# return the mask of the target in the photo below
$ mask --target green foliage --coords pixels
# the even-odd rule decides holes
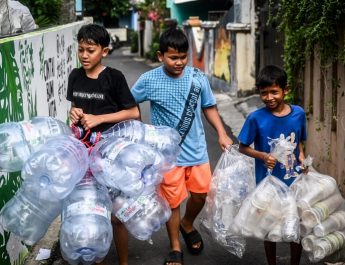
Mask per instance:
[[[136,31],[132,31],[130,34],[130,45],[131,43],[130,47],[131,47],[130,49],[131,53],[137,53],[139,49],[138,48],[138,32]]]
[[[130,0],[110,0],[106,1],[90,0],[84,0],[83,3],[84,9],[84,13],[86,16],[90,16],[94,17],[95,21],[103,21],[104,17],[108,16],[112,19],[118,18],[123,15],[128,14],[129,11],[132,6],[130,2]]]
[[[158,61],[157,56],[157,52],[159,48],[159,37],[161,32],[164,28],[164,19],[169,17],[169,12],[166,6],[166,0],[145,0],[137,5],[135,8],[138,10],[139,16],[139,21],[151,20],[153,25],[153,36],[152,43],[149,51],[145,55],[146,58],[152,61]]]
[[[339,24],[344,26],[345,16],[345,0],[269,0],[271,13],[270,22],[277,22],[279,26],[278,28],[284,35],[284,66],[287,72],[290,86],[294,89],[301,87],[303,83],[302,79],[303,71],[305,64],[306,58],[312,54],[316,47],[320,57],[322,66],[325,67],[331,63],[340,60],[345,64],[345,45],[340,43],[339,36]],[[276,11],[274,15],[272,13]]]
[[[22,0],[21,3],[27,6],[29,9],[34,19],[36,24],[40,27],[45,27],[59,24],[61,13],[61,9],[63,2],[63,0],[48,0],[50,1],[42,0]]]
[[[158,60],[157,56],[157,52],[159,49],[159,31],[155,31],[157,32],[154,32],[152,42],[150,46],[150,49],[145,55],[146,58],[154,62],[157,62]]]
[[[150,49],[145,55],[145,57],[153,62],[157,62],[158,60],[157,56],[157,52],[159,49],[159,43],[157,42],[153,42],[150,47]]]

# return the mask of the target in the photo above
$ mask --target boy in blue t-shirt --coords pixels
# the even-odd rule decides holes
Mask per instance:
[[[183,264],[183,256],[179,240],[179,229],[191,254],[199,254],[203,248],[203,242],[200,234],[194,227],[194,222],[204,205],[206,196],[209,189],[211,178],[211,173],[206,145],[205,134],[201,117],[201,111],[205,115],[206,119],[216,129],[219,144],[223,150],[233,143],[226,133],[216,107],[216,101],[207,78],[200,70],[187,66],[188,39],[181,29],[173,28],[162,33],[160,40],[160,47],[157,54],[160,61],[163,65],[143,74],[133,87],[131,91],[137,103],[151,101],[151,120],[154,125],[165,125],[176,129],[180,134],[182,139],[180,145],[182,150],[177,159],[177,166],[165,174],[160,187],[160,193],[168,202],[172,210],[172,215],[167,224],[168,235],[170,240],[170,251],[163,265]],[[180,220],[180,205],[188,196],[188,192],[190,196],[187,201],[185,215]]]
[[[302,142],[306,140],[306,118],[304,110],[299,106],[287,104],[283,99],[288,92],[287,83],[287,76],[284,70],[274,65],[270,65],[263,68],[260,72],[257,79],[256,85],[259,91],[261,99],[266,106],[251,113],[247,118],[242,128],[238,138],[240,144],[239,151],[251,157],[255,158],[255,165],[256,183],[258,184],[266,177],[267,169],[273,169],[272,174],[284,182],[289,186],[293,182],[295,178],[284,179],[287,169],[292,168],[288,163],[284,164],[279,163],[270,153],[269,139],[275,139],[279,138],[281,134],[294,140],[296,144],[294,154],[297,160],[296,163],[302,163],[305,158]],[[269,265],[276,264],[276,242],[265,241],[264,243],[267,261]],[[300,260],[302,249],[301,245],[294,242],[290,243],[291,257],[291,264],[298,265]],[[254,149],[250,146],[254,142]]]

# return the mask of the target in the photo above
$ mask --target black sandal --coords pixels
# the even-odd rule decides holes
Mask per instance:
[[[192,231],[188,233],[184,230],[182,226],[180,224],[180,231],[183,237],[185,242],[188,249],[191,254],[196,255],[200,254],[203,249],[204,245],[202,238],[199,232],[195,229]],[[196,248],[192,246],[198,243],[200,243],[200,246]]]
[[[181,263],[179,264],[183,265],[183,253],[179,251],[174,250],[170,252],[169,253],[167,257],[164,262],[164,265],[166,265],[170,263]]]

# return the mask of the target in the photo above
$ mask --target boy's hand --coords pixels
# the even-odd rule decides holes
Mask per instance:
[[[72,107],[70,110],[70,119],[73,124],[77,123],[82,117],[83,115],[83,110],[80,108]]]
[[[99,116],[90,114],[83,114],[83,115],[80,121],[83,126],[83,127],[86,131],[94,127],[95,127],[103,122],[103,121]]]
[[[267,153],[264,153],[263,161],[264,161],[265,166],[269,169],[273,169],[276,164],[277,161],[275,157],[274,158],[271,154]]]
[[[225,152],[225,149],[229,148],[233,143],[232,139],[227,136],[229,135],[224,135],[220,137],[219,136],[218,142],[219,140],[219,144],[223,152],[224,150]]]

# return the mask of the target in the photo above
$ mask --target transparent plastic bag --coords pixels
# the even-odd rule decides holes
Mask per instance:
[[[294,151],[297,145],[294,138],[293,133],[291,136],[285,137],[282,133],[279,138],[275,139],[269,139],[268,143],[271,147],[270,154],[277,159],[281,166],[286,168],[286,174],[283,179],[288,179],[292,177],[296,177],[298,175],[297,174],[294,169],[297,163],[296,158],[294,154]]]
[[[344,248],[345,244],[345,201],[338,188],[335,179],[330,176],[310,171],[308,173],[300,175],[290,187],[294,193],[296,198],[299,215],[301,219],[301,223],[302,247],[308,254],[310,261],[317,262],[326,258],[340,249]]]
[[[211,235],[213,239],[231,253],[241,258],[244,252],[246,243],[243,237],[232,234],[231,229],[234,216],[237,214],[242,202],[249,192],[255,188],[255,179],[252,159],[238,152],[238,146],[232,146],[231,148],[224,151],[219,160],[213,173],[210,190],[207,197],[205,209],[206,213],[204,218],[201,221],[201,226]]]
[[[277,242],[298,242],[300,233],[299,230],[299,220],[296,203],[293,195],[288,186],[277,178],[269,174],[247,197],[243,202],[238,214],[235,216],[233,228],[234,232],[245,237],[254,237],[263,240],[267,240]]]

